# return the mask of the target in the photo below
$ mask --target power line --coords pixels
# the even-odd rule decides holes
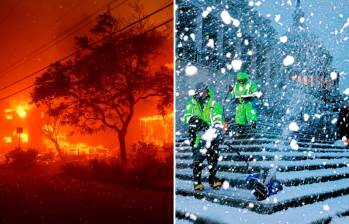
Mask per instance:
[[[113,33],[111,34],[113,35],[117,34],[125,30],[134,25],[165,9],[172,5],[172,3],[169,4],[143,17],[135,22],[132,23]],[[10,87],[18,83],[35,75],[40,72],[44,71],[50,67],[50,65],[47,65],[39,70],[21,78],[10,84],[1,88],[0,87],[0,91],[1,91]],[[2,101],[13,96],[18,94],[28,89],[33,87],[35,84],[31,84],[33,85],[28,86],[13,93],[4,97],[0,98],[0,101]],[[157,29],[173,21],[173,17],[160,24],[154,27],[153,27],[145,32],[143,33],[145,34],[152,31]],[[82,48],[81,48],[76,51],[75,51],[68,55],[56,61],[56,62],[60,62],[65,60],[77,54],[83,50]],[[100,42],[104,40],[106,37],[104,37],[89,44],[95,44]]]
[[[0,101],[6,100],[7,99],[18,94],[27,90],[35,86],[35,84],[32,84],[28,86],[13,93],[4,97],[0,98]],[[146,34],[147,33],[155,30],[173,21],[173,19],[170,19],[158,25],[143,33],[144,34]],[[50,66],[45,66],[47,67],[40,69],[43,70],[44,70],[48,68]],[[68,55],[65,59],[72,56],[73,55]]]
[[[96,11],[91,14],[86,16],[81,20],[77,23],[74,24],[74,25],[67,29],[52,40],[45,43],[43,45],[27,54],[24,58],[19,60],[8,66],[0,72],[0,75],[7,73],[14,70],[20,66],[31,60],[32,60],[37,56],[48,50],[64,40],[65,40],[75,33],[79,31],[91,23],[91,18],[106,8],[111,7],[109,6],[120,0],[114,0],[106,5],[100,9]],[[119,4],[114,7],[113,7],[109,10],[113,10],[121,6],[126,2],[129,0],[124,0]],[[6,74],[1,77],[1,78],[5,78]]]

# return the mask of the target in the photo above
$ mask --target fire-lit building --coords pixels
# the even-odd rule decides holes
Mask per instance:
[[[162,146],[166,144],[174,142],[173,141],[173,113],[163,116],[159,115],[143,117],[139,119],[141,131],[141,137],[142,141],[148,144],[153,144],[158,146]]]

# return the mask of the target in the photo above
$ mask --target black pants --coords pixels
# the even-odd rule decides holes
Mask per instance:
[[[205,143],[203,142],[196,147],[194,146],[192,147],[193,153],[193,170],[194,180],[196,184],[202,183],[201,182],[202,171],[204,167],[203,163],[206,158],[208,163],[209,169],[209,183],[212,184],[216,180],[217,166],[219,155],[219,145],[220,141],[215,140],[211,142],[211,147],[207,149],[205,147]]]

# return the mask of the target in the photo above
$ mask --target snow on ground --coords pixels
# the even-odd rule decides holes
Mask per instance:
[[[330,160],[326,159],[301,160],[297,161],[283,161],[285,160],[277,161],[251,161],[250,164],[252,166],[262,167],[266,168],[270,168],[276,166],[283,168],[290,167],[300,167],[304,166],[321,165],[330,165],[345,164],[349,164],[349,159],[347,158],[343,158],[345,159],[334,159]],[[221,161],[217,164],[221,165],[230,166],[246,166],[246,163],[242,161]],[[192,159],[185,160],[181,159],[177,159],[177,163],[191,163]],[[309,171],[307,172],[311,172],[313,171]],[[348,170],[349,172],[349,167]]]
[[[188,214],[192,213],[203,218],[210,220],[214,219],[217,222],[233,224],[299,224],[308,223],[344,212],[348,210],[347,208],[343,208],[342,204],[347,204],[349,200],[349,196],[343,196],[304,206],[277,212],[271,215],[260,214],[244,209],[221,205],[205,201],[204,199],[198,200],[193,197],[184,197],[177,194],[176,203],[177,210]],[[334,209],[327,211],[323,210],[323,205],[327,205]]]
[[[301,151],[303,152],[295,151],[281,151],[276,154],[280,157],[289,157],[304,156],[308,156],[309,158],[326,157],[343,157],[348,158],[349,156],[349,152],[311,152]],[[275,152],[240,152],[241,155],[246,156],[253,156],[251,157],[258,156],[270,156],[274,157],[275,156]],[[224,157],[230,155],[232,155],[232,153],[220,153],[220,155]],[[179,154],[183,155],[187,155],[191,156],[193,154],[190,152],[182,153],[182,152]]]
[[[331,222],[331,224],[348,224],[349,222],[349,216],[345,217],[338,217],[334,218]]]
[[[278,201],[286,200],[290,200],[296,197],[301,197],[313,194],[317,195],[321,193],[334,191],[347,188],[349,185],[349,179],[342,179],[329,182],[323,182],[296,186],[292,186],[284,187],[284,190],[278,194],[270,197],[270,200],[265,200],[264,203],[269,203],[274,200],[274,197]],[[288,175],[283,176],[282,172],[277,173],[277,177],[276,178],[282,181],[286,181],[291,179],[298,179],[304,178],[311,177],[311,173],[306,173],[310,171],[298,172],[298,178],[297,177],[297,172],[294,172]],[[221,191],[213,191],[218,195],[230,196],[228,190],[230,190],[234,189],[234,194],[230,194],[231,196],[238,195],[241,198],[244,194],[244,198],[251,193],[245,189],[240,189],[237,195],[237,190],[233,185],[227,190]],[[218,177],[228,179],[245,180],[247,174],[240,174],[225,172],[219,172],[217,175]],[[181,182],[175,181],[182,184],[177,184],[177,189],[185,189],[192,192],[193,185],[193,181],[187,181],[187,184],[185,185]],[[185,171],[181,170],[178,170],[177,174],[182,174],[191,175],[192,173],[191,169],[186,169]],[[343,168],[337,173],[344,173],[348,174],[349,169]],[[203,176],[209,175],[207,171],[203,172]],[[320,173],[322,172],[313,172],[313,174]],[[324,174],[320,174],[319,177],[326,175]],[[226,193],[228,192],[228,195]]]

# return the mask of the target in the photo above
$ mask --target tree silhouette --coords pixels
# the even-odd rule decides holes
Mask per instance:
[[[164,67],[155,73],[150,71],[150,63],[159,52],[159,50],[166,38],[162,33],[157,31],[145,32],[146,28],[143,24],[115,35],[119,28],[119,23],[110,13],[104,13],[98,17],[97,25],[91,30],[92,38],[87,36],[76,38],[76,46],[84,49],[75,58],[64,63],[53,63],[46,72],[36,79],[34,90],[31,95],[32,101],[38,105],[46,105],[48,114],[54,116],[61,115],[61,124],[70,125],[77,128],[83,133],[91,133],[107,129],[111,129],[116,133],[119,144],[121,161],[126,163],[126,144],[125,140],[130,122],[134,114],[135,107],[138,103],[151,97],[157,97],[156,101],[159,111],[164,111],[166,106],[172,105],[173,85],[172,71]],[[97,38],[101,38],[101,41],[93,41]]]

